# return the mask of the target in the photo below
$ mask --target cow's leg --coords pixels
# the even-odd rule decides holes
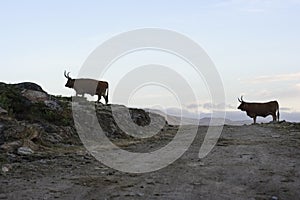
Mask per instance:
[[[101,95],[98,95],[97,103],[98,102],[99,104],[101,97]]]
[[[275,122],[277,118],[276,113],[274,113],[272,114],[273,120],[273,122]]]
[[[104,97],[106,105],[108,102],[108,95],[107,95],[105,96]]]
[[[254,123],[255,125],[256,123],[256,116],[253,117]]]

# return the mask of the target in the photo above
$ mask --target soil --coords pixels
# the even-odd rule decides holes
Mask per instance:
[[[28,155],[19,155],[12,153],[2,153],[0,162],[2,169],[0,177],[0,199],[135,199],[257,199],[300,199],[300,124],[283,122],[282,123],[238,126],[225,126],[217,144],[209,154],[203,159],[198,158],[199,149],[207,130],[206,126],[200,126],[194,142],[181,158],[161,170],[142,174],[133,174],[121,172],[107,167],[90,155],[88,151],[81,145],[64,145],[42,150]],[[124,140],[120,141],[116,139],[115,143],[120,143],[123,148],[134,151],[150,151],[157,146],[165,145],[173,138],[178,126],[170,126],[163,130],[163,137],[151,139],[143,142],[139,141],[132,142]]]

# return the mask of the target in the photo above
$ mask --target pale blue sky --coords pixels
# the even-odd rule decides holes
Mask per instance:
[[[292,111],[300,111],[299,99],[300,95],[300,37],[300,1],[296,0],[222,0],[200,1],[132,1],[30,1],[1,1],[0,3],[0,51],[1,57],[0,62],[1,70],[0,81],[13,83],[24,81],[32,81],[38,83],[47,91],[54,94],[71,95],[72,91],[64,87],[65,81],[63,74],[64,69],[70,70],[72,75],[76,76],[81,66],[90,53],[104,41],[117,34],[137,28],[152,27],[170,29],[186,35],[203,47],[214,62],[223,80],[229,111],[238,105],[236,98],[241,94],[245,94],[245,99],[261,101],[272,99],[279,99],[281,106]],[[208,102],[197,102],[203,104]]]

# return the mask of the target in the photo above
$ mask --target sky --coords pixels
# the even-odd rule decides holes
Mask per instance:
[[[64,87],[66,80],[63,74],[64,70],[70,71],[71,77],[76,77],[87,58],[97,47],[114,36],[132,30],[149,27],[172,30],[184,35],[197,43],[202,47],[213,62],[223,82],[224,91],[226,96],[225,107],[228,113],[239,112],[236,108],[239,103],[236,99],[244,94],[244,101],[256,101],[261,102],[278,99],[284,117],[294,120],[300,119],[300,55],[300,0],[250,0],[170,1],[139,1],[135,0],[119,1],[37,1],[29,0],[25,1],[3,0],[0,3],[0,65],[1,69],[0,82],[15,83],[27,81],[34,82],[42,86],[44,90],[51,94],[67,96],[74,95],[74,91]],[[218,105],[211,105],[210,91],[206,87],[204,79],[194,77],[187,63],[175,56],[167,53],[148,50],[130,54],[116,61],[104,77],[110,84],[110,100],[114,103],[122,103],[134,107],[152,107],[176,110],[179,104],[171,91],[158,85],[146,86],[131,92],[128,102],[118,102],[114,95],[120,81],[132,67],[149,64],[161,64],[169,66],[182,75],[196,91],[197,100],[188,100],[183,103],[183,109],[191,115],[195,114],[195,109],[205,112],[210,112],[212,107],[217,109]],[[243,117],[247,119],[245,114],[241,113]]]

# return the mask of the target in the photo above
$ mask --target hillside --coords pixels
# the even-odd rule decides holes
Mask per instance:
[[[1,132],[0,139],[0,145],[6,151],[11,152],[15,152],[21,147],[33,150],[41,150],[49,147],[61,145],[79,145],[81,142],[74,126],[72,111],[72,99],[67,97],[61,97],[49,95],[39,86],[33,83],[8,84],[0,83],[0,128]],[[87,101],[83,98],[78,97],[77,103],[83,104],[91,104],[95,107],[100,124],[108,137],[112,139],[119,138],[131,138],[126,134],[117,126],[112,114],[112,109],[124,119],[127,107],[120,105],[110,105],[96,104]],[[139,125],[144,126],[150,123],[150,118],[148,113],[141,109],[129,108],[132,120]],[[151,113],[151,117],[156,120],[154,123],[162,122],[167,124],[164,118],[156,114]]]
[[[163,169],[149,173],[139,174],[124,173],[108,167],[96,160],[82,144],[74,125],[71,98],[55,96],[48,94],[39,86],[33,83],[7,84],[0,82],[0,199],[170,199],[288,199],[298,199],[300,195],[300,123],[285,122],[237,126],[225,125],[217,144],[207,157],[199,160],[198,153],[208,128],[207,126],[199,126],[195,140],[185,153],[177,160]],[[140,109],[130,108],[120,105],[105,105],[89,102],[79,97],[76,101],[78,107],[88,105],[94,107],[98,121],[109,140],[121,148],[131,152],[153,152],[169,143],[175,136],[179,128],[184,129],[187,133],[196,127],[191,125],[178,126],[167,122],[164,116]],[[163,125],[155,136],[148,138],[136,138],[125,133],[118,125],[112,114],[112,110],[116,111],[119,117],[125,119],[127,109],[134,124],[140,127],[147,127],[151,122],[155,126]],[[128,130],[136,131],[130,125],[124,124]],[[90,119],[84,119],[82,123],[91,124]]]

